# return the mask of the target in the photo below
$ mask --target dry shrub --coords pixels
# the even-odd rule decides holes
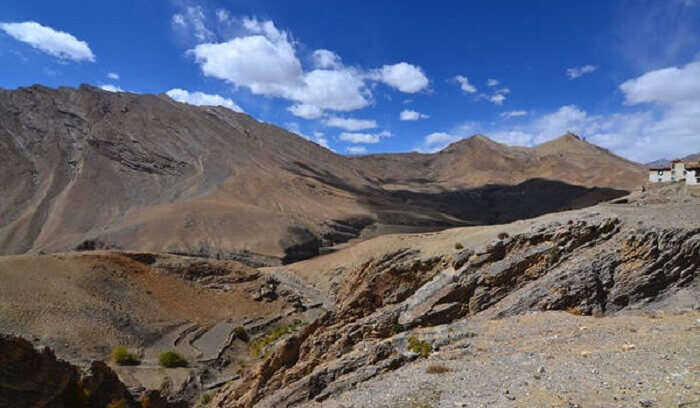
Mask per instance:
[[[449,372],[450,370],[449,368],[443,365],[438,364],[434,364],[429,366],[426,368],[426,373],[431,374],[441,374]]]

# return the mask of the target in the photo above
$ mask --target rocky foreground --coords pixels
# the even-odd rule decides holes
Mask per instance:
[[[307,317],[304,322],[271,338],[267,331],[252,331],[249,343],[230,337],[223,352],[178,374],[189,377],[182,392],[163,386],[164,402],[217,407],[327,407],[631,407],[689,407],[700,404],[700,222],[700,191],[677,186],[634,194],[612,203],[496,226],[458,228],[435,233],[383,236],[301,263],[246,272],[252,277],[242,282],[230,279],[212,289],[225,296],[250,296],[247,301],[272,306],[280,296],[285,299],[275,314],[292,306]],[[32,368],[19,364],[16,352],[8,353],[8,344],[20,342],[22,353],[31,353],[22,341],[3,339],[0,356],[11,356],[0,372],[0,406],[66,406],[58,396],[27,405],[16,404],[28,395],[19,390],[65,389],[66,384],[85,384],[88,378],[69,367],[62,388],[44,376],[29,376],[30,370],[53,370],[53,355],[45,350]],[[104,371],[115,370],[121,379],[111,389],[123,390],[125,381],[131,397],[124,397],[126,406],[137,407],[150,394],[129,384],[139,373],[112,366]],[[231,370],[237,361],[246,363],[235,368],[239,374],[204,389],[202,378],[216,370]],[[155,273],[160,261],[149,265],[138,260],[141,274]],[[207,268],[198,263],[197,280],[208,283]],[[248,355],[249,347],[262,339],[267,340],[257,354]],[[34,334],[18,326],[16,333],[29,338]],[[206,285],[199,289],[204,300],[211,296]],[[103,391],[89,391],[90,398],[97,398]],[[228,271],[212,268],[220,277]]]
[[[700,208],[694,200],[646,209],[628,201],[616,208],[612,205],[537,220],[528,231],[511,235],[502,231],[496,239],[480,247],[462,249],[453,255],[426,256],[416,249],[407,248],[373,258],[346,275],[335,291],[336,307],[284,343],[240,383],[230,385],[217,394],[215,407],[288,406],[318,403],[324,406],[455,406],[541,406],[628,406],[644,396],[643,406],[668,406],[700,400],[698,355],[700,350],[698,301],[700,292],[696,278],[700,268]],[[685,313],[657,323],[649,317],[626,317],[634,313]],[[590,389],[581,389],[581,378],[605,371],[598,382],[587,380]],[[424,371],[440,361],[445,372],[439,378]],[[537,386],[535,376],[552,378],[548,386]],[[461,365],[477,370],[465,377]],[[482,379],[470,386],[468,376]]]

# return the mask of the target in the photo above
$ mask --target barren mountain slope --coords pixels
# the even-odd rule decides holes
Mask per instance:
[[[325,256],[265,271],[280,276],[295,276],[330,300],[329,312],[280,343],[273,354],[241,380],[222,389],[214,400],[217,407],[334,406],[428,407],[479,406],[614,406],[648,400],[652,406],[691,403],[698,399],[697,387],[698,315],[700,288],[696,277],[700,269],[700,190],[675,185],[655,186],[614,203],[495,226],[456,228],[435,233],[382,236]]]
[[[360,157],[352,159],[362,163],[366,167],[376,169],[383,177],[383,181],[390,186],[395,183],[411,186],[431,181],[433,187],[450,188],[491,184],[518,184],[534,178],[558,180],[577,185],[620,188],[630,190],[638,188],[644,180],[645,170],[643,166],[620,157],[582,140],[578,136],[569,133],[533,148],[508,146],[494,141],[482,135],[477,135],[454,143],[434,154],[374,155]]]
[[[365,226],[373,224],[374,231],[392,230],[392,226],[417,230],[438,229],[451,226],[506,222],[562,209],[583,207],[624,193],[613,189],[631,189],[644,179],[641,167],[625,161],[569,135],[535,149],[510,148],[478,136],[459,142],[434,155],[402,154],[349,159],[284,130],[221,107],[198,107],[175,102],[165,96],[110,93],[91,87],[49,89],[35,86],[0,92],[0,182],[4,193],[0,200],[0,252],[8,254],[99,247],[162,251],[239,259],[253,265],[269,265],[312,257],[322,248],[356,237]]]

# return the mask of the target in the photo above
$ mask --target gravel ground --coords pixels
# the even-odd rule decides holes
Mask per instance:
[[[622,407],[686,407],[700,406],[700,312],[689,311],[670,314],[661,313],[629,315],[601,318],[576,316],[563,312],[533,313],[501,320],[472,320],[468,326],[476,336],[433,353],[429,358],[420,360],[367,382],[330,400],[310,403],[306,407],[413,407]],[[443,373],[431,375],[431,371],[448,370]]]

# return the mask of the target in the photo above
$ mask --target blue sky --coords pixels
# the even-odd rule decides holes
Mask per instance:
[[[510,145],[535,145],[570,130],[621,155],[642,162],[700,152],[700,0],[558,2],[554,1],[433,2],[393,1],[354,2],[326,1],[138,1],[104,2],[5,0],[0,5],[0,87],[11,89],[38,83],[53,87],[87,83],[113,90],[168,94],[175,99],[195,104],[220,104],[286,128],[342,154],[437,150],[454,141],[478,132]]]

